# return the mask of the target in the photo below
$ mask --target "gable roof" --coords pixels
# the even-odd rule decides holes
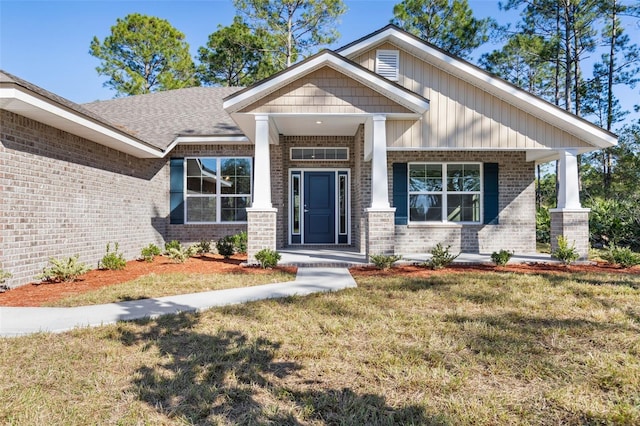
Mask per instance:
[[[238,87],[190,87],[192,88],[179,89],[132,96],[84,104],[83,107],[110,120],[123,124],[132,132],[162,150],[170,150],[178,141],[190,138],[202,141],[209,136],[211,140],[227,137],[245,138],[242,132],[222,107],[222,98],[242,89]]]
[[[95,113],[77,104],[4,71],[0,70],[0,108],[19,114],[78,136],[86,138],[126,153],[143,158],[159,158],[164,154],[156,147],[132,133],[122,126],[114,123]]]
[[[325,66],[329,66],[350,78],[369,87],[417,114],[421,114],[429,109],[429,101],[423,97],[331,51],[326,49],[288,68],[277,73],[270,77],[231,95],[224,99],[223,108],[232,115],[265,96],[308,74]]]
[[[487,92],[524,111],[573,135],[598,148],[604,148],[612,146],[618,142],[616,135],[584,119],[523,90],[516,86],[460,58],[453,56],[447,52],[407,32],[390,23],[381,29],[336,50],[340,54],[348,58],[352,58],[383,43],[388,42],[398,46],[419,58]]]

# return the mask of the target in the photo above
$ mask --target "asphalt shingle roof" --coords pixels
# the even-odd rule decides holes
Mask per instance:
[[[242,132],[224,110],[222,104],[224,98],[241,89],[237,87],[193,87],[184,89],[179,89],[94,102],[81,105],[86,109],[112,122],[118,123],[130,133],[163,150],[167,148],[177,136],[187,136],[243,135]]]

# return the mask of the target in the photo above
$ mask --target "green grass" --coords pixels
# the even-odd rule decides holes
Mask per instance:
[[[42,334],[26,337],[0,340],[0,378],[0,424],[347,424],[465,424],[640,424],[640,276],[636,274],[522,275],[507,273],[437,275],[427,278],[357,278],[359,287],[340,292],[257,302],[207,311],[75,331],[59,335]]]
[[[267,274],[218,273],[214,274],[173,273],[165,274],[150,274],[125,283],[100,288],[96,290],[70,296],[47,304],[44,306],[63,307],[71,307],[100,304],[159,297],[180,294],[194,293],[238,287],[245,287],[264,284],[291,281],[295,279],[295,274],[279,271],[274,271]]]

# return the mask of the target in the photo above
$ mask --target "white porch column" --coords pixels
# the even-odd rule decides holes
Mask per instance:
[[[581,209],[579,197],[579,182],[577,156],[577,150],[573,149],[567,149],[559,151],[558,184],[559,182],[557,207],[559,209]]]
[[[573,149],[559,150],[558,177],[558,191],[557,208],[550,210],[551,228],[550,232],[552,253],[558,248],[558,236],[564,236],[570,245],[574,245],[582,260],[587,259],[589,250],[589,210],[581,207],[579,196],[579,178],[578,173],[577,150]]]
[[[255,153],[254,176],[254,194],[252,207],[260,209],[267,208],[272,208],[271,193],[271,180],[269,138],[269,119],[268,115],[255,115],[256,128],[255,137]]]
[[[372,178],[372,201],[371,208],[376,209],[388,209],[390,206],[388,192],[387,149],[386,142],[386,117],[383,115],[375,115],[373,118],[373,133]]]

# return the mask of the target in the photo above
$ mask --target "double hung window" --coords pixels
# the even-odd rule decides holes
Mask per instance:
[[[251,204],[252,186],[252,161],[250,157],[231,158],[227,157],[209,157],[205,158],[186,158],[186,189],[185,193],[186,213],[186,223],[247,222],[246,208]]]
[[[452,222],[479,223],[481,219],[481,168],[479,163],[410,163],[408,176],[409,218],[409,222]]]

